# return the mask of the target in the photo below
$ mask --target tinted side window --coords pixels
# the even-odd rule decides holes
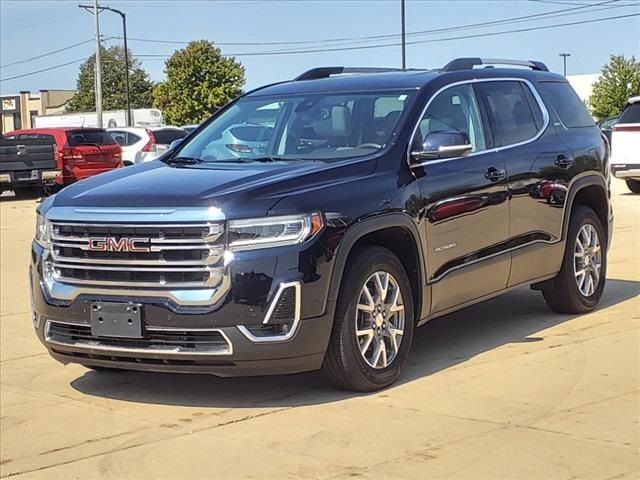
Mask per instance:
[[[562,122],[567,128],[586,127],[591,127],[596,124],[591,117],[586,107],[570,85],[563,82],[539,82],[540,89],[552,105]]]
[[[420,123],[414,142],[414,148],[420,149],[429,134],[436,132],[461,132],[467,135],[474,152],[484,150],[486,146],[476,98],[470,84],[463,84],[446,89],[433,99]]]
[[[534,138],[539,131],[542,123],[542,113],[537,102],[533,103],[529,100],[527,91],[529,87],[518,81],[497,81],[493,82],[479,82],[476,87],[484,101],[491,124],[496,147],[507,146],[523,142]]]
[[[623,124],[640,123],[640,102],[636,102],[636,103],[628,105],[625,109],[621,115],[618,123]]]
[[[175,140],[185,137],[188,133],[186,131],[174,129],[168,129],[166,130],[155,130],[152,132],[155,138],[157,144],[168,145]]]

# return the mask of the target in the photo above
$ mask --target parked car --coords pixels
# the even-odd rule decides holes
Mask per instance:
[[[55,142],[57,153],[57,162],[62,174],[55,179],[57,185],[67,185],[77,181],[83,179],[118,168],[122,167],[122,150],[104,129],[86,128],[60,127],[62,128],[40,128],[17,130],[6,134],[5,138],[18,140],[37,139]]]
[[[613,129],[611,146],[612,150],[612,154],[611,167],[613,175],[617,178],[625,180],[628,187],[633,193],[640,193],[640,96],[630,98]]]
[[[58,166],[56,147],[53,139],[8,139],[0,134],[0,194],[7,190],[13,190],[16,197],[21,198],[41,195],[48,191],[57,178],[62,174]]]
[[[148,128],[132,127],[124,127],[120,128],[110,128],[108,131],[116,142],[122,147],[123,163],[128,166],[129,165],[137,164],[152,160],[162,155],[168,151],[171,143],[177,139],[183,138],[188,134],[185,130],[175,127]]]
[[[551,310],[578,315],[595,309],[604,289],[612,226],[607,149],[602,134],[564,76],[550,73],[542,62],[465,58],[454,60],[440,70],[413,71],[335,67],[314,69],[294,79],[244,94],[219,111],[201,129],[159,160],[116,171],[65,189],[39,206],[31,269],[35,333],[56,360],[95,368],[208,373],[223,376],[292,373],[322,368],[339,388],[368,392],[388,386],[398,378],[408,362],[415,329],[427,321],[524,285],[541,291]],[[238,140],[261,143],[238,156],[233,148],[217,148],[228,132]],[[231,130],[249,126],[256,133],[247,141]],[[504,64],[527,68],[480,68],[489,64]],[[218,153],[208,156],[213,142]]]
[[[598,125],[607,138],[611,144],[613,127],[617,122],[619,118],[619,114],[615,116],[611,116],[601,121]]]

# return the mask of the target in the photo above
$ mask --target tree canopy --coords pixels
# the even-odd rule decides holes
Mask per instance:
[[[107,48],[101,47],[102,83],[102,104],[103,110],[117,110],[126,109],[126,89],[124,48],[120,46],[114,46]],[[95,111],[95,94],[94,87],[95,53],[81,65],[77,80],[77,92],[71,99],[67,105],[67,110],[72,112],[83,111]],[[152,101],[152,92],[154,85],[146,71],[141,66],[140,61],[132,57],[129,51],[130,92],[131,100],[131,108],[150,108]]]
[[[245,82],[244,67],[232,57],[224,57],[219,49],[210,41],[200,40],[189,43],[184,49],[175,51],[165,64],[166,80],[157,85],[153,93],[154,107],[161,109],[166,123],[177,125],[200,123],[217,110],[242,93],[242,87]]]
[[[600,78],[593,86],[593,91],[588,103],[594,116],[600,120],[613,115],[618,115],[630,97],[640,95],[640,62],[636,61],[635,56],[625,60],[624,56],[612,55],[608,64],[603,67]]]

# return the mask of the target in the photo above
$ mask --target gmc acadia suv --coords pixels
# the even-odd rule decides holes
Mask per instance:
[[[469,59],[456,59],[440,70],[316,68],[293,80],[260,88],[235,99],[161,159],[100,175],[65,189],[39,206],[31,269],[36,334],[56,360],[94,368],[206,373],[224,376],[291,373],[322,368],[340,388],[370,391],[391,385],[406,365],[415,329],[431,319],[524,285],[540,290],[552,310],[564,313],[586,313],[597,305],[605,285],[606,257],[612,229],[607,146],[584,106],[564,78],[551,72],[540,62]],[[506,63],[510,68],[473,68]],[[225,142],[231,128],[237,141]]]

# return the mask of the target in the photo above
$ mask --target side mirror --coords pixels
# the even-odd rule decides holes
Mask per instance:
[[[176,148],[184,141],[184,138],[180,138],[171,142],[169,148],[170,150],[174,150]]]
[[[461,157],[470,154],[473,148],[467,135],[463,132],[443,131],[429,133],[425,139],[421,150],[411,152],[412,161],[419,162],[426,160]]]

